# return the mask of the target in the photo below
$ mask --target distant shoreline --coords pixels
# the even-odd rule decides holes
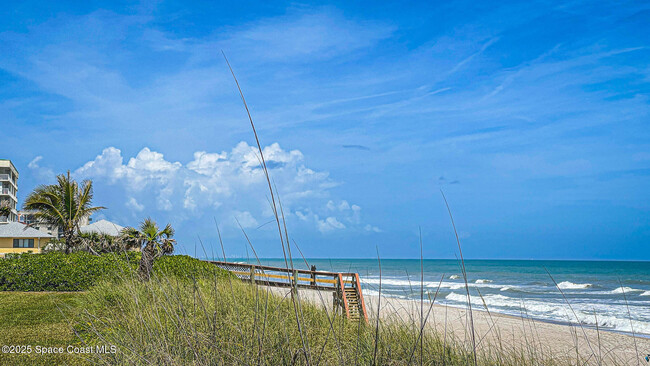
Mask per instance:
[[[538,262],[614,262],[637,263],[650,263],[650,259],[641,260],[637,259],[532,259],[528,258],[522,259],[513,258],[503,259],[496,259],[484,258],[478,259],[474,258],[466,259],[465,257],[464,262],[487,261],[508,261],[513,262],[517,261]],[[299,267],[301,264],[304,265],[304,260],[317,260],[321,261],[326,260],[339,260],[362,261],[372,261],[377,262],[377,258],[345,258],[323,257],[311,257],[309,258],[293,258],[294,266]],[[247,263],[257,263],[257,259],[253,258],[237,257],[227,257],[227,261],[243,261]],[[415,261],[420,262],[420,258],[379,258],[382,261],[393,261],[397,260],[404,261]],[[460,261],[459,259],[453,258],[426,258],[422,261]],[[284,261],[284,257],[259,257],[260,261],[270,260],[271,261]],[[204,258],[198,257],[198,259],[205,260],[222,260],[222,257],[208,257]]]

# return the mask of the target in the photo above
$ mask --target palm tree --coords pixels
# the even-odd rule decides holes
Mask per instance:
[[[23,206],[25,210],[35,211],[35,217],[38,221],[48,225],[55,226],[62,232],[66,247],[66,253],[69,253],[71,249],[75,247],[77,240],[76,234],[79,230],[80,222],[96,212],[106,207],[92,207],[93,190],[91,181],[85,180],[80,184],[70,178],[70,172],[68,171],[66,176],[62,174],[57,176],[57,184],[51,185],[42,185],[38,187],[27,197]]]
[[[96,255],[103,253],[120,252],[127,250],[129,248],[122,248],[122,242],[116,238],[108,234],[95,232],[89,232],[87,233],[79,233],[78,237],[81,243],[81,247]]]
[[[123,229],[121,239],[129,246],[136,246],[141,248],[142,255],[138,271],[143,280],[149,280],[155,259],[163,255],[173,253],[176,241],[172,238],[174,234],[174,230],[169,223],[161,230],[155,221],[150,218],[146,218],[141,224],[139,230],[131,227]]]
[[[5,217],[9,218],[12,212],[12,208],[9,205],[9,204],[3,201],[4,202],[0,203],[0,217]]]

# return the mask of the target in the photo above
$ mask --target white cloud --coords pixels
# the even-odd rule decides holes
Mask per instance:
[[[41,156],[37,156],[28,164],[28,168],[33,169],[37,168],[39,167],[38,162],[42,160],[43,157]]]
[[[28,168],[34,171],[39,178],[46,180],[53,180],[56,174],[50,169],[45,167],[41,167],[39,163],[44,158],[41,156],[36,156],[33,160],[28,163]]]
[[[127,200],[126,205],[127,207],[133,210],[138,212],[142,212],[143,211],[145,207],[142,204],[138,203],[136,199],[132,197],[131,197]]]
[[[244,229],[257,227],[259,225],[257,221],[252,215],[250,212],[246,211],[243,212],[239,211],[234,211],[233,213],[234,217],[236,220]]]
[[[75,177],[92,179],[97,183],[103,183],[107,189],[119,189],[124,191],[129,198],[126,205],[130,210],[141,212],[146,207],[190,220],[205,215],[212,215],[224,222],[233,222],[235,217],[245,229],[255,227],[273,217],[268,198],[268,187],[257,149],[242,141],[229,151],[215,152],[198,151],[193,154],[193,160],[185,164],[166,160],[164,155],[146,147],[124,164],[125,159],[119,149],[110,146],[94,159],[86,163],[74,172]],[[363,229],[361,222],[361,207],[348,201],[331,198],[330,188],[336,185],[329,177],[327,172],[313,170],[305,166],[303,154],[297,150],[284,150],[277,142],[263,148],[264,157],[270,175],[275,185],[287,219],[313,227],[324,233],[349,228]]]
[[[322,232],[323,233],[325,233],[339,229],[345,229],[346,227],[343,223],[339,222],[335,217],[328,217],[324,220],[319,219],[317,220],[318,230]]]
[[[376,233],[382,232],[382,230],[375,226],[373,226],[369,224],[367,224],[366,226],[365,224],[364,230],[368,231],[369,232],[378,232]]]
[[[266,19],[249,24],[232,33],[225,43],[232,49],[238,50],[243,49],[261,59],[277,61],[326,59],[373,46],[378,42],[391,36],[395,27],[375,22],[365,22],[351,21],[333,11],[323,10],[322,11],[297,13],[286,16]]]

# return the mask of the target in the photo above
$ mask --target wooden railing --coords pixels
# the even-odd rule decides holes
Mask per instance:
[[[227,270],[240,279],[254,284],[277,287],[300,288],[324,291],[329,291],[333,293],[333,304],[335,309],[343,311],[349,319],[358,317],[367,320],[366,312],[358,273],[345,273],[322,271],[317,271],[315,265],[309,270],[295,269],[243,263],[218,261],[207,261],[221,268]],[[357,296],[355,300],[347,299],[346,292],[350,294],[353,289],[352,295]],[[356,309],[349,309],[352,305]]]

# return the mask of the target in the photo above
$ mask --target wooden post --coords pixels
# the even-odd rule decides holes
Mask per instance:
[[[339,282],[337,281],[335,285],[335,290],[333,293],[333,309],[335,313],[338,313],[340,301],[340,291]]]
[[[339,273],[338,276],[338,281],[340,285],[339,286],[341,290],[341,296],[342,294],[341,300],[343,308],[345,311],[345,316],[349,319],[350,317],[347,300],[345,292],[345,285],[343,281],[343,278],[341,273]]]
[[[312,274],[311,272],[311,285],[314,289],[316,286],[316,275],[315,270],[316,272],[316,267],[317,266],[313,265],[311,267]]]
[[[250,268],[250,282],[253,284],[255,284],[255,267],[253,264]]]
[[[293,283],[291,287],[292,295],[297,295],[298,287],[298,274],[296,270],[294,270],[293,272],[292,270],[292,275],[293,279],[289,282]]]
[[[363,312],[363,316],[367,324],[368,320],[367,311],[366,312],[365,302],[363,296],[359,277],[358,273],[355,273],[355,280],[356,288],[360,304],[361,304],[361,311]]]

